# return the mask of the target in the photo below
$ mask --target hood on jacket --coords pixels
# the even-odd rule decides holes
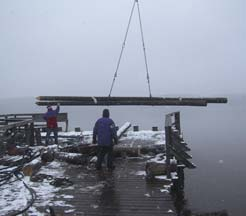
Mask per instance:
[[[104,109],[103,112],[102,116],[106,118],[109,118],[110,114],[109,115],[109,110],[108,109]]]

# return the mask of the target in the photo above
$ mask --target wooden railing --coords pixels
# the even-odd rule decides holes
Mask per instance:
[[[19,120],[15,122],[8,123],[8,124],[0,126],[0,155],[4,154],[7,148],[8,149],[9,149],[13,147],[17,141],[21,139],[22,143],[27,145],[29,146],[33,146],[35,142],[35,136],[37,141],[41,137],[37,135],[37,134],[34,128],[34,123],[32,119],[28,120]],[[41,143],[41,138],[40,141]]]
[[[180,118],[180,112],[174,112],[166,115],[165,122],[165,127],[166,147],[166,161],[167,167],[170,167],[170,162],[173,157],[178,160],[178,166],[181,167],[186,167],[190,169],[196,168],[197,167],[188,160],[192,158],[192,156],[186,152],[191,150],[190,149],[187,145],[187,144],[183,139],[181,131]],[[170,176],[170,173],[167,174]]]
[[[43,117],[44,113],[27,113],[23,114],[14,114],[0,115],[0,155],[4,153],[6,149],[19,143],[29,145],[27,146],[32,146],[36,143],[37,145],[41,144],[41,130],[46,129],[46,123]],[[68,118],[67,113],[59,113],[57,117],[58,122],[65,122],[66,126],[66,132],[68,129]]]
[[[0,125],[9,125],[9,124],[14,122],[15,123],[21,121],[29,120],[33,120],[34,125],[37,126],[41,126],[45,127],[45,121],[43,118],[44,113],[24,113],[20,114],[12,114],[0,115]],[[68,114],[66,113],[59,113],[57,117],[57,121],[60,122],[64,122],[65,124],[65,131],[68,131]],[[39,125],[40,124],[42,125]]]

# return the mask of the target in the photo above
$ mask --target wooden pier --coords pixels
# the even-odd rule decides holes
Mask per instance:
[[[125,159],[116,159],[116,169],[112,172],[102,171],[104,172],[96,172],[92,170],[89,170],[84,167],[79,167],[63,165],[66,170],[65,173],[74,184],[71,189],[65,189],[59,192],[55,200],[60,201],[64,201],[68,206],[61,207],[57,206],[53,206],[54,210],[57,215],[62,215],[67,211],[73,209],[72,213],[66,213],[66,215],[104,216],[150,216],[154,215],[159,216],[163,215],[168,216],[174,216],[176,212],[174,207],[172,198],[163,185],[168,185],[171,183],[164,180],[158,180],[151,182],[146,182],[146,179],[144,175],[137,175],[137,171],[144,171],[145,163],[145,159]],[[72,197],[69,199],[61,198],[63,194],[63,197]]]
[[[56,159],[55,164],[59,164],[60,169],[64,172],[64,176],[71,182],[72,186],[65,186],[58,189],[50,202],[51,209],[57,215],[76,215],[95,216],[93,215],[111,216],[115,215],[122,216],[129,216],[133,215],[140,216],[164,215],[168,216],[177,215],[182,209],[176,209],[173,198],[170,193],[171,182],[177,190],[183,190],[184,186],[184,168],[195,168],[195,165],[189,161],[191,157],[186,151],[191,151],[181,136],[180,112],[166,114],[165,127],[165,131],[158,131],[158,127],[154,127],[148,132],[153,137],[163,137],[162,140],[158,140],[158,152],[151,152],[151,159],[157,154],[166,159],[162,162],[164,166],[161,166],[161,172],[153,172],[146,168],[150,157],[142,157],[150,152],[149,147],[154,146],[157,150],[157,145],[153,139],[142,140],[137,138],[133,141],[131,136],[135,137],[142,132],[138,130],[130,131],[129,139],[123,135],[131,125],[128,123],[118,130],[123,132],[119,133],[120,143],[115,147],[115,151],[122,152],[117,156],[116,163],[116,169],[112,172],[107,171],[105,166],[101,172],[97,172],[89,159],[95,155],[95,150],[87,155],[81,152],[78,147],[72,145],[63,148],[59,146],[58,152],[51,151],[51,155],[47,154],[46,160],[44,162],[44,151],[41,156],[43,163],[39,160],[26,166],[21,161],[21,166],[25,174],[30,176],[31,181],[35,181],[41,176],[48,176],[47,181],[53,181],[55,177],[49,176],[46,172],[42,171],[42,167],[50,166],[53,162],[48,162]],[[34,118],[25,120],[22,118],[24,114],[10,114],[12,115],[2,116],[0,131],[13,130],[20,131],[26,128],[28,131],[35,131],[35,125],[41,123],[38,121],[34,122]],[[33,207],[42,213],[47,212],[47,206],[40,206],[44,198],[37,196],[37,200],[34,202]],[[72,160],[69,152],[65,152],[72,146],[78,153],[72,153],[75,157],[82,163],[76,163]],[[35,135],[33,132],[32,142],[29,141],[25,143],[33,146]],[[173,168],[172,161],[177,159],[177,164]],[[63,203],[61,206],[55,203]],[[151,172],[151,178],[148,177]],[[92,146],[94,150],[96,146]],[[67,156],[69,160],[65,160]],[[11,163],[17,165],[19,163]],[[30,138],[30,135],[25,136]],[[63,153],[62,157],[59,156]]]

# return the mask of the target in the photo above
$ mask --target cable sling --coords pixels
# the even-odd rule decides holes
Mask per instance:
[[[110,98],[112,91],[115,81],[115,80],[117,76],[119,67],[123,53],[125,46],[126,41],[128,34],[130,26],[130,24],[132,19],[133,11],[134,13],[135,3],[136,3],[135,0],[134,1],[131,12],[128,23],[124,39],[121,50],[117,65],[115,73],[113,79],[110,90],[109,95]]]
[[[150,83],[149,69],[148,68],[147,58],[145,45],[144,38],[142,23],[141,19],[140,10],[139,4],[138,0],[136,0],[137,4],[138,11],[139,21],[140,28],[142,41],[144,56],[145,63],[146,73],[147,76],[146,76],[148,84],[149,94],[150,97],[152,97]]]
[[[144,39],[143,28],[141,19],[139,3],[138,0],[134,0],[134,2],[131,11],[127,27],[124,39],[121,50],[119,58],[117,64],[116,70],[114,74],[113,79],[109,93],[108,97],[110,97],[115,83],[116,77],[117,77],[120,64],[123,53],[125,46],[129,30],[131,22],[135,7],[136,2],[137,3],[138,13],[139,22],[141,34],[142,43],[144,56],[145,65],[146,73],[147,77],[146,75],[148,85],[149,97],[152,97],[150,83],[150,79],[148,66],[147,59],[146,51]]]

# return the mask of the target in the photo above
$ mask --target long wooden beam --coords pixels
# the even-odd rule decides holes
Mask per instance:
[[[40,106],[55,105],[59,103],[64,106],[100,106],[109,105],[114,106],[129,105],[138,106],[136,105],[153,106],[168,106],[166,105],[175,106],[207,106],[207,103],[227,103],[227,98],[175,98],[153,97],[97,97],[91,97],[85,96],[87,97],[65,96],[40,96],[35,99],[39,100],[35,103]]]
[[[128,105],[139,106],[139,105],[146,106],[165,106],[169,105],[176,106],[206,106],[207,104],[205,100],[188,101],[186,100],[165,100],[159,101],[161,100],[155,100],[149,99],[147,100],[112,100],[96,101],[97,100],[80,101],[37,101],[36,104],[42,106],[52,105],[56,105],[59,103],[60,105],[67,106],[116,106],[120,106],[125,105],[130,106]]]
[[[172,101],[174,100],[189,101],[206,100],[208,104],[209,103],[227,103],[227,98],[223,97],[203,97],[199,98],[181,97],[134,97],[108,97],[98,96],[93,97],[85,96],[39,96],[35,99],[42,101],[89,101],[93,100],[100,101],[144,101],[148,100],[159,101],[167,100]]]

